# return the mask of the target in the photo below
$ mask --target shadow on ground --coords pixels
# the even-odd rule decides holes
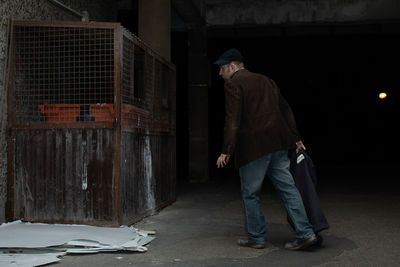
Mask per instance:
[[[156,238],[149,246],[148,253],[105,253],[81,256],[65,256],[57,266],[221,266],[397,266],[400,259],[397,251],[400,244],[400,197],[395,177],[390,173],[384,174],[380,171],[361,174],[357,171],[353,173],[340,171],[341,175],[330,172],[330,176],[323,176],[317,188],[323,209],[331,227],[321,233],[324,239],[323,247],[314,250],[293,252],[283,249],[284,242],[293,241],[294,233],[286,221],[286,214],[275,191],[267,181],[260,196],[267,225],[268,248],[261,250],[240,247],[236,245],[237,238],[246,237],[240,194],[240,188],[237,177],[200,184],[190,184],[181,189],[176,202],[158,213],[143,220],[134,225],[140,229],[157,231]]]

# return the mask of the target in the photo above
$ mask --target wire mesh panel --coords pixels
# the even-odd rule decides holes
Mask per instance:
[[[14,67],[11,114],[13,124],[28,125],[36,123],[111,122],[115,122],[117,117],[115,104],[121,104],[122,125],[145,132],[169,132],[175,116],[171,103],[175,101],[174,84],[175,69],[171,64],[163,59],[131,33],[116,23],[104,28],[97,23],[85,24],[61,24],[16,22],[13,32],[14,56]],[[121,62],[121,83],[116,82],[116,69],[115,62]],[[121,101],[115,99],[117,90],[121,90]],[[116,39],[116,24],[122,34]],[[119,47],[123,50],[118,51]]]
[[[15,62],[14,119],[16,123],[46,122],[107,121],[112,120],[114,91],[114,29],[104,28],[60,27],[34,26],[30,25],[24,26],[16,25],[14,29]]]
[[[125,31],[122,40],[122,70],[121,93],[123,106],[122,107],[123,126],[129,126],[136,130],[140,129],[149,131],[151,126],[151,116],[150,109],[151,103],[146,95],[146,88],[151,89],[151,86],[146,86],[145,65],[146,53],[144,49],[138,46],[138,40],[131,34],[127,31]]]
[[[123,63],[122,72],[122,80],[121,84],[122,88],[121,89],[122,103],[132,105],[134,104],[134,82],[135,84],[134,75],[134,66],[135,68],[134,61],[135,57],[134,56],[134,45],[133,41],[129,39],[125,34],[123,37],[123,53],[122,51],[123,58],[122,65]]]
[[[123,126],[128,126],[146,132],[169,132],[170,128],[170,115],[175,116],[174,112],[170,107],[171,98],[176,95],[172,92],[175,88],[172,77],[175,75],[175,70],[170,63],[168,63],[146,46],[138,39],[126,30],[123,35],[122,72],[122,86],[121,90],[123,107],[122,110]]]
[[[168,129],[169,117],[169,107],[168,94],[170,89],[169,84],[170,76],[169,69],[158,60],[155,60],[155,78],[154,101],[154,115],[155,123],[154,127],[159,131],[163,131],[163,129]]]
[[[135,59],[134,68],[134,90],[135,104],[147,110],[149,106],[149,101],[148,96],[151,92],[145,89],[151,89],[151,85],[147,83],[150,77],[145,75],[150,73],[146,71],[146,55],[144,49],[138,46],[134,46],[134,55]]]

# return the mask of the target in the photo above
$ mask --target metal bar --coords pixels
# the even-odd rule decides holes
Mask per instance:
[[[170,115],[170,135],[175,136],[176,136],[176,100],[177,102],[176,93],[176,69],[174,65],[173,68],[171,68],[173,71],[171,85],[170,89],[170,93],[172,89],[172,99],[168,101],[173,101],[172,107]]]
[[[121,187],[122,183],[121,174],[121,132],[122,128],[121,126],[122,122],[121,109],[121,79],[122,71],[121,73],[122,63],[121,57],[122,53],[122,41],[121,28],[118,24],[114,28],[114,111],[115,120],[114,137],[114,207],[115,221],[121,224],[122,216],[122,206],[121,204],[122,200]]]
[[[8,170],[7,192],[6,213],[6,220],[8,221],[12,221],[15,219],[14,215],[14,195],[15,197],[14,190],[14,185],[15,179],[14,174],[14,152],[15,154],[14,148],[15,140],[13,137],[14,133],[11,129],[8,134],[8,165],[7,172]]]
[[[159,131],[151,129],[140,128],[133,126],[124,126],[123,128],[123,132],[130,133],[136,133],[150,135],[155,135],[159,136],[170,135],[169,130],[161,131]]]
[[[10,126],[11,129],[17,129],[19,130],[24,129],[28,130],[33,129],[55,129],[76,128],[85,128],[89,129],[98,128],[114,128],[114,123],[112,122],[77,122],[75,123],[41,123],[19,124],[15,124]]]
[[[152,75],[151,80],[153,81],[152,84],[152,93],[153,97],[151,111],[151,124],[152,122],[151,128],[154,129],[155,123],[154,121],[155,119],[156,103],[157,105],[156,98],[156,78],[156,60],[154,56],[152,58]]]
[[[14,221],[14,158],[14,140],[13,132],[9,127],[8,132],[8,162],[7,169],[8,173],[7,190],[6,215],[7,221]],[[12,106],[13,102],[13,85],[14,63],[14,52],[13,23],[12,19],[9,24],[9,31],[8,31],[10,43],[9,44],[9,57],[7,63],[7,70],[9,74],[7,87],[8,87],[7,105],[8,113],[7,119],[8,127],[13,124],[13,110]]]
[[[14,26],[34,26],[55,27],[67,27],[88,28],[101,28],[112,29],[117,26],[115,25],[120,25],[119,23],[109,22],[97,22],[95,23],[91,22],[69,21],[42,21],[20,20],[15,20],[14,22]]]
[[[48,0],[50,3],[72,14],[76,16],[81,18],[82,21],[87,21],[89,20],[89,16],[87,11],[85,11],[81,13],[71,8],[56,0]]]
[[[9,67],[11,63],[11,61],[9,57],[11,54],[10,55],[11,43],[11,37],[12,39],[11,31],[13,22],[11,18],[10,18],[7,25],[7,33],[6,42],[5,59],[6,59],[5,68],[3,75],[4,87],[4,92],[8,92],[8,84],[10,71]],[[3,125],[0,124],[0,129],[3,129]],[[7,126],[8,125],[4,125],[5,129]],[[2,120],[0,122],[1,123],[4,121]]]

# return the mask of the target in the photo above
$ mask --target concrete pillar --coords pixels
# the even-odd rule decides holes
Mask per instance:
[[[188,105],[189,115],[189,177],[190,181],[205,181],[209,179],[209,138],[208,133],[209,129],[208,124],[208,97],[210,70],[210,65],[207,54],[207,39],[205,26],[200,26],[196,27],[192,27],[189,31],[188,69],[189,73],[188,81],[189,85],[189,101]]]
[[[138,5],[139,16],[138,21],[138,32],[139,38],[143,40],[147,44],[155,51],[166,59],[170,61],[171,39],[171,0],[139,0]]]

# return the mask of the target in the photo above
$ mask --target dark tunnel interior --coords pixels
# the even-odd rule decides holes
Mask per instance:
[[[398,78],[398,70],[400,37],[399,33],[361,33],[364,31],[348,31],[344,33],[334,33],[327,28],[327,34],[285,34],[270,36],[224,36],[220,28],[217,33],[208,38],[208,56],[211,66],[209,96],[209,152],[210,179],[227,179],[238,175],[231,162],[225,170],[216,169],[215,162],[222,147],[224,115],[224,103],[223,80],[218,75],[218,67],[211,65],[213,61],[228,48],[235,47],[241,51],[245,59],[246,68],[252,71],[264,74],[275,80],[284,96],[292,107],[303,140],[319,174],[327,184],[362,184],[374,184],[377,179],[384,178],[394,182],[395,172],[398,156],[397,126],[399,110],[399,96],[400,82]],[[186,153],[188,149],[187,114],[187,80],[183,77],[187,77],[187,33],[172,33],[172,62],[176,64],[178,81],[177,88],[177,142],[178,182],[183,180],[188,171]],[[387,96],[384,100],[378,97],[380,92],[385,92]]]

